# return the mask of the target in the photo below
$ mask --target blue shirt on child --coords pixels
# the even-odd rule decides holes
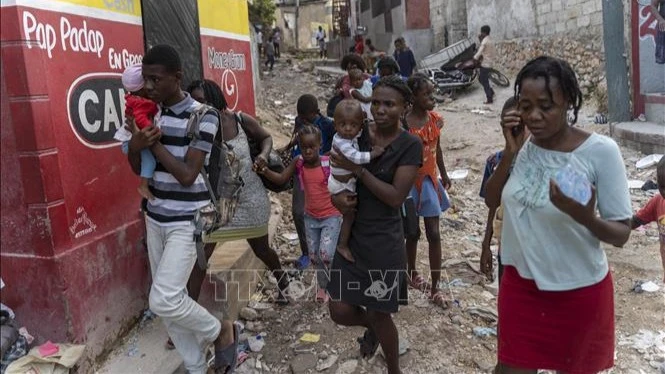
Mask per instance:
[[[313,120],[313,124],[319,128],[321,132],[322,138],[322,143],[320,153],[322,155],[330,152],[332,145],[333,137],[335,133],[334,123],[330,118],[320,115],[319,115]],[[305,125],[305,121],[299,118],[301,117],[296,117],[295,122],[295,126],[294,131],[297,132]],[[301,154],[298,144],[296,143],[293,148],[292,153],[293,158]]]

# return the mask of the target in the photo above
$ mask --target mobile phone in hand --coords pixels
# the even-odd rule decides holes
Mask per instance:
[[[512,128],[511,131],[512,135],[516,137],[517,136],[524,131],[524,125],[520,125]]]

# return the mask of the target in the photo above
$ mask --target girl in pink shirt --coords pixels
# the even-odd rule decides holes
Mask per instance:
[[[332,205],[330,193],[327,186],[330,173],[330,164],[327,156],[320,156],[319,152],[321,145],[321,133],[318,127],[308,125],[303,127],[298,134],[298,142],[301,152],[281,174],[264,167],[256,171],[275,183],[286,182],[295,174],[299,181],[299,186],[304,189],[305,205],[305,229],[307,243],[310,251],[309,255],[315,265],[318,288],[316,298],[318,302],[324,303],[328,301],[328,296],[325,290],[329,280],[329,267],[336,250],[342,219],[341,213]]]

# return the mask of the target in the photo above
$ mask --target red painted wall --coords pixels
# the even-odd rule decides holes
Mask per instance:
[[[417,29],[427,29],[431,27],[430,18],[430,5],[429,0],[404,0],[405,7],[406,19],[406,30]]]
[[[20,322],[41,340],[68,341],[89,344],[89,356],[93,357],[145,307],[148,288],[147,255],[142,245],[143,225],[139,215],[138,180],[131,172],[118,146],[111,141],[115,127],[122,125],[122,96],[119,72],[143,51],[142,26],[114,21],[25,7],[2,7],[1,23],[2,47],[2,227],[0,273],[7,286],[2,290],[2,302],[14,309]],[[89,45],[85,47],[70,35],[84,35]],[[92,40],[103,40],[98,51],[92,51]],[[70,38],[65,36],[68,27]]]
[[[201,35],[201,45],[204,76],[218,83],[222,89],[230,109],[244,112],[254,115],[255,111],[255,101],[253,85],[253,72],[250,47],[250,42],[208,35]]]

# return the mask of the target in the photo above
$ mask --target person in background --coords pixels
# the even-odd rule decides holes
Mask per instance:
[[[419,138],[423,144],[422,165],[419,169],[416,181],[409,194],[415,204],[418,217],[423,217],[428,247],[431,278],[431,286],[425,280],[416,270],[417,249],[420,236],[420,230],[414,235],[407,235],[406,240],[407,262],[408,279],[411,286],[424,292],[429,288],[430,294],[429,299],[435,305],[444,309],[448,308],[453,300],[449,300],[439,288],[442,256],[440,226],[440,215],[450,207],[450,203],[446,190],[451,188],[451,181],[447,174],[440,144],[441,132],[445,122],[441,115],[434,111],[435,103],[432,96],[434,87],[427,77],[421,74],[415,74],[408,79],[407,83],[413,95],[413,101],[412,108],[405,117],[404,124],[409,133]]]
[[[655,40],[656,47],[655,50],[655,60],[656,64],[665,64],[665,0],[651,0],[650,10],[652,14],[657,20]]]
[[[261,58],[263,54],[263,46],[264,42],[263,38],[263,34],[260,28],[257,33],[257,38],[256,38],[258,49],[259,54],[259,58]]]
[[[404,37],[399,37],[394,41],[395,50],[393,56],[397,62],[400,69],[400,74],[404,77],[408,78],[413,74],[417,67],[417,65],[414,54],[411,50],[406,44]]]
[[[365,47],[364,56],[365,64],[367,68],[367,72],[370,74],[374,74],[374,66],[378,57],[379,52],[373,44],[371,39],[367,38],[365,41]]]
[[[337,104],[342,100],[351,98],[351,90],[352,88],[348,72],[354,69],[358,69],[365,71],[366,68],[365,63],[362,57],[354,53],[350,53],[343,57],[340,64],[340,68],[348,73],[338,79],[335,85],[333,96],[327,104],[326,113],[328,117],[333,117]],[[371,77],[367,74],[364,74],[365,79]]]
[[[395,59],[389,56],[383,56],[378,60],[376,71],[378,73],[370,78],[372,85],[376,85],[377,82],[382,78],[390,76],[396,76],[406,82],[408,78],[405,77],[400,74],[400,68],[398,64]]]
[[[365,74],[359,69],[354,69],[348,72],[352,85],[351,94],[352,98],[360,103],[362,110],[365,114],[365,118],[369,120],[373,119],[370,109],[371,105],[372,87],[371,79],[365,79]]]
[[[322,26],[319,26],[317,32],[315,36],[319,48],[320,58],[323,59],[327,59],[326,35],[326,33]]]
[[[661,261],[663,268],[663,283],[665,283],[665,156],[662,156],[657,166],[657,181],[659,192],[638,212],[634,215],[631,221],[631,228],[634,229],[652,222],[656,222],[659,232]]]
[[[354,40],[354,44],[353,51],[356,55],[362,56],[364,52],[364,44],[362,35],[356,35]]]
[[[279,28],[275,28],[273,34],[272,39],[272,43],[274,47],[275,55],[276,59],[281,57],[281,52],[280,48],[281,42],[281,31]]]
[[[322,115],[319,110],[317,98],[310,94],[306,94],[299,97],[297,103],[297,116],[295,120],[294,128],[290,142],[283,148],[279,150],[280,154],[290,150],[292,160],[301,155],[301,149],[298,141],[300,132],[303,127],[310,125],[319,128],[321,139],[320,155],[327,155],[331,150],[333,138],[335,131],[333,121],[329,118]],[[308,267],[310,263],[308,243],[307,243],[304,219],[305,209],[305,200],[303,186],[301,186],[299,178],[293,178],[294,183],[292,190],[292,214],[299,241],[301,251],[301,255],[297,261],[296,265],[298,269],[304,269]]]
[[[503,265],[501,264],[500,249],[500,244],[503,215],[503,210],[500,205],[498,208],[489,208],[487,221],[483,240],[481,246],[480,266],[482,271],[486,276],[489,281],[493,281],[493,261],[491,249],[491,241],[494,236],[499,243],[499,248],[497,258],[499,283],[503,272]],[[501,150],[490,155],[487,159],[479,195],[483,200],[486,196],[486,186],[487,182],[494,172],[503,156],[503,151]],[[501,114],[502,116],[509,111],[517,109],[517,99],[512,96],[505,101]],[[524,131],[528,133],[528,129],[524,127]]]
[[[264,66],[269,67],[270,72],[271,70],[272,72],[275,61],[275,54],[276,48],[274,43],[273,42],[273,37],[270,37],[267,42],[265,47],[266,61]]]
[[[476,53],[473,58],[479,68],[479,80],[485,92],[486,98],[486,102],[483,104],[493,104],[495,93],[490,84],[489,77],[490,70],[494,61],[495,53],[495,48],[493,42],[490,37],[490,26],[485,25],[481,27],[481,31],[479,37],[480,45]]]
[[[596,373],[613,367],[615,353],[614,294],[612,277],[601,241],[621,248],[630,236],[631,202],[624,163],[619,147],[611,138],[595,133],[589,133],[569,124],[568,113],[572,109],[572,125],[576,122],[583,100],[576,74],[567,62],[553,57],[542,56],[528,62],[518,74],[515,84],[518,110],[508,110],[501,119],[505,144],[503,157],[487,184],[485,201],[489,208],[503,207],[503,222],[501,244],[501,260],[504,266],[498,297],[498,374],[537,373],[539,369],[570,373]],[[570,183],[579,193],[563,192]],[[527,140],[523,125],[532,133]]]

